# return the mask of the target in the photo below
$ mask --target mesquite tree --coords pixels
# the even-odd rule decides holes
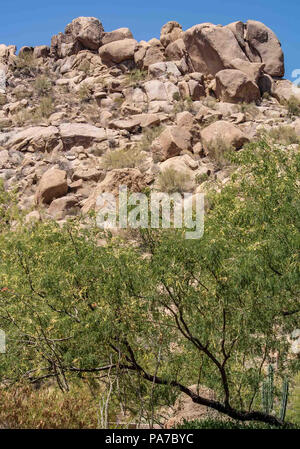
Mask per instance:
[[[276,378],[288,376],[298,369],[297,360],[289,356],[289,343],[287,337],[299,324],[299,185],[297,178],[299,171],[299,153],[270,148],[266,143],[259,143],[234,156],[236,169],[231,181],[220,192],[208,194],[204,236],[198,240],[186,240],[180,230],[144,230],[129,241],[107,236],[106,245],[100,244],[101,231],[89,224],[74,221],[60,227],[52,221],[11,229],[3,217],[9,208],[2,208],[0,326],[7,334],[7,354],[0,359],[0,378],[16,380],[25,376],[33,382],[54,376],[62,389],[66,389],[74,377],[87,375],[116,377],[121,388],[132,389],[137,407],[139,398],[170,398],[170,394],[182,392],[191,397],[193,401],[240,420],[255,420],[281,426],[280,419],[263,411],[261,404],[261,388],[267,366],[276,361]],[[216,399],[206,399],[189,387],[194,384],[206,385],[215,391]]]

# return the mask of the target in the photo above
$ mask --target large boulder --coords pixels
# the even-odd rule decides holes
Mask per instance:
[[[136,40],[132,39],[124,39],[109,43],[100,47],[99,52],[102,62],[108,65],[112,65],[121,63],[125,61],[134,59],[134,54],[138,44]]]
[[[41,126],[37,126],[35,127],[31,127],[17,132],[13,132],[10,136],[7,144],[11,150],[25,151],[34,151],[51,152],[59,143],[59,134],[58,129],[54,126],[43,127]]]
[[[290,81],[288,80],[277,80],[274,87],[272,94],[281,102],[288,101],[292,98],[290,97],[295,97],[299,102],[300,100],[300,88]]]
[[[216,74],[216,94],[219,99],[224,102],[233,103],[247,102],[245,103],[257,102],[260,98],[260,91],[258,87],[252,79],[240,70],[226,69],[221,71]]]
[[[182,28],[180,24],[178,22],[174,21],[170,21],[164,25],[161,30],[160,39],[161,42],[164,47],[166,47],[173,42],[180,38],[181,38],[183,31],[182,33]]]
[[[224,121],[218,121],[201,130],[202,143],[205,153],[209,155],[211,146],[216,143],[221,142],[227,147],[232,147],[236,149],[240,149],[243,145],[249,141],[248,137],[236,126],[231,123]]]
[[[256,83],[258,83],[259,79],[263,76],[265,64],[246,61],[237,58],[231,61],[231,68],[233,69],[242,71],[244,73],[252,80]]]
[[[183,151],[191,151],[192,148],[191,143],[191,139],[192,137],[188,129],[176,126],[168,126],[153,143],[151,147],[152,151],[161,155],[161,159],[165,160],[172,157],[177,156]]]
[[[44,173],[38,185],[38,186],[35,198],[37,204],[44,203],[49,205],[54,198],[59,198],[67,194],[68,188],[67,179],[67,175],[65,171],[52,167]]]
[[[246,26],[246,40],[250,48],[254,53],[258,54],[262,62],[265,63],[265,72],[270,75],[276,77],[280,77],[284,76],[284,57],[280,42],[272,30],[262,23],[258,21],[248,20]]]
[[[164,48],[159,40],[154,38],[148,42],[142,41],[139,43],[135,53],[134,58],[136,64],[139,68],[146,69],[151,65],[155,63],[165,61]]]
[[[73,146],[82,146],[86,148],[93,142],[101,142],[107,139],[107,131],[103,128],[99,128],[95,126],[89,124],[79,123],[62,123],[59,127],[61,137],[64,147],[64,149],[68,149]]]
[[[92,210],[97,210],[97,199],[101,193],[112,193],[118,195],[120,186],[127,186],[128,190],[132,192],[140,192],[147,187],[148,184],[153,180],[152,176],[141,173],[141,171],[136,168],[125,168],[123,169],[115,169],[108,172],[104,180],[100,182],[90,196],[86,199],[82,208],[82,213],[87,213]]]
[[[46,58],[50,56],[50,47],[46,45],[42,45],[34,47],[33,56],[38,59],[39,58]]]
[[[87,49],[95,51],[100,47],[102,37],[104,33],[103,27],[100,21],[93,17],[78,17],[65,27],[65,33],[60,33],[52,37],[51,44],[51,55],[57,58],[64,58],[73,54],[75,54],[84,49]]]
[[[210,23],[203,23],[205,24],[196,25],[186,31],[183,36],[183,40],[192,63],[194,71],[215,75],[219,71],[230,67],[231,61],[236,58],[238,58],[246,61],[248,60],[238,43],[232,31],[228,28],[214,25]]]
[[[112,42],[119,41],[125,39],[133,39],[133,36],[129,28],[120,28],[110,32],[106,32],[103,36],[102,39],[102,45],[104,45],[108,44]]]
[[[186,50],[186,48],[184,42],[182,38],[180,38],[175,41],[170,43],[165,50],[165,54],[168,59],[171,60],[179,60],[183,57]]]

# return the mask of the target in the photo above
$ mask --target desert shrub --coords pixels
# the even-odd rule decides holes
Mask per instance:
[[[178,93],[176,93],[173,95],[173,99],[175,100],[174,108],[173,110],[175,114],[186,111],[191,112],[193,112],[193,101],[190,96],[183,99],[181,99]],[[179,98],[178,100],[176,99]]]
[[[195,176],[195,180],[196,184],[201,184],[209,179],[209,177],[208,173],[204,173],[202,174],[198,174]]]
[[[37,119],[42,118],[47,118],[53,113],[55,109],[54,104],[52,98],[47,96],[42,98],[38,107],[35,112],[35,116]]]
[[[268,131],[263,129],[258,134],[258,138],[261,139],[261,138],[271,142],[277,143],[283,145],[287,145],[296,144],[300,142],[300,140],[296,133],[294,128],[290,126],[277,126],[279,127],[275,127]]]
[[[244,103],[246,102],[239,104],[239,110],[240,112],[245,114],[247,117],[251,118],[255,118],[259,112],[259,111],[255,103]]]
[[[17,56],[16,57],[13,64],[12,69],[19,74],[26,75],[32,75],[36,72],[37,68],[37,62],[32,52],[27,52]]]
[[[138,147],[136,147],[132,149],[120,149],[113,151],[109,151],[102,156],[101,163],[102,167],[105,169],[132,168],[137,167],[141,162],[143,157]]]
[[[300,102],[296,97],[292,96],[286,103],[287,108],[290,116],[300,116]]]
[[[140,83],[147,79],[147,75],[148,77],[147,71],[139,69],[133,69],[127,74],[126,79],[126,84],[129,86],[136,86],[140,85]]]
[[[80,101],[81,102],[87,102],[91,101],[92,97],[92,92],[90,87],[85,83],[86,84],[82,84],[79,89],[77,94]]]
[[[44,76],[40,76],[38,77],[37,77],[34,83],[34,87],[35,89],[37,94],[43,96],[48,95],[52,88],[52,84],[51,81],[48,77]]]
[[[209,155],[210,158],[213,159],[216,164],[217,168],[221,169],[227,165],[228,165],[230,155],[231,155],[233,151],[233,147],[226,143],[222,138],[218,137],[210,142],[208,145],[207,151]]]
[[[15,114],[13,119],[14,123],[18,126],[23,126],[25,123],[30,122],[30,123],[34,121],[34,116],[32,112],[27,109],[23,108],[25,109],[22,109]]]
[[[139,146],[142,151],[149,151],[150,147],[152,143],[163,131],[164,127],[160,125],[159,126],[151,127],[144,128],[143,131],[142,138],[139,143]]]
[[[269,92],[264,92],[262,96],[262,99],[266,100],[270,100],[271,96]]]
[[[96,399],[92,396],[91,392],[87,385],[81,384],[80,386],[72,385],[70,391],[62,393],[56,385],[49,387],[42,386],[39,390],[28,384],[20,384],[15,386],[7,388],[1,388],[0,417],[0,424],[6,428],[15,429],[57,429],[80,428],[98,428],[98,405]]]
[[[23,87],[19,87],[19,88],[14,89],[13,93],[17,100],[19,101],[26,98],[30,98],[32,96],[33,92],[31,89],[27,89]]]
[[[0,94],[0,106],[2,106],[6,104],[7,102],[6,95],[1,93]]]
[[[216,98],[211,96],[207,96],[209,97],[204,98],[202,102],[205,106],[211,109],[216,110],[217,106],[217,102],[218,103]]]
[[[171,193],[178,192],[180,193],[190,191],[192,182],[191,176],[187,173],[178,171],[171,167],[160,172],[158,180],[159,189],[163,192]]]

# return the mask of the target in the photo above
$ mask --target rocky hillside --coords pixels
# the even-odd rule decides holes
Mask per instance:
[[[211,181],[225,182],[231,169],[227,167],[226,152],[232,148],[239,149],[263,133],[278,143],[295,144],[300,134],[300,91],[290,82],[284,79],[284,59],[280,43],[274,33],[262,23],[250,19],[247,23],[237,22],[224,26],[207,23],[196,25],[186,31],[176,22],[169,22],[162,27],[160,39],[137,42],[128,27],[106,32],[97,18],[79,17],[68,24],[64,32],[52,37],[51,46],[22,47],[16,56],[16,47],[0,45],[0,176],[8,189],[17,188],[20,205],[28,214],[28,219],[49,216],[61,221],[70,216],[85,213],[94,208],[97,196],[100,192],[117,190],[119,184],[127,184],[130,190],[139,191],[147,187],[168,191],[201,191]]]

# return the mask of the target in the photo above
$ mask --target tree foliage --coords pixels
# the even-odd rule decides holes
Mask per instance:
[[[289,355],[288,335],[299,325],[299,153],[275,149],[262,142],[232,156],[237,167],[231,181],[221,191],[208,195],[204,237],[198,240],[185,240],[183,232],[178,230],[145,230],[132,242],[107,236],[104,245],[102,232],[91,224],[91,220],[69,222],[62,227],[51,221],[26,225],[22,222],[12,230],[1,223],[0,261],[1,267],[0,326],[7,334],[7,355],[0,358],[0,379],[15,380],[25,377],[33,382],[48,377],[55,377],[61,388],[66,390],[73,378],[86,375],[117,377],[119,388],[133,393],[131,408],[135,413],[140,405],[136,398],[157,405],[166,404],[179,391],[186,393],[196,402],[208,406],[239,420],[258,420],[280,426],[280,420],[261,411],[260,390],[265,374],[265,367],[270,363],[276,364],[276,377],[290,376],[299,369],[297,360]],[[196,383],[212,388],[216,393],[216,400],[204,399],[188,387]]]

